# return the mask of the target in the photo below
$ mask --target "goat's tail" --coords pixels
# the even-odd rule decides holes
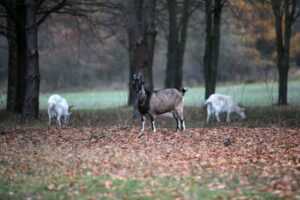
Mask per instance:
[[[210,99],[208,99],[204,101],[204,105],[207,105],[212,103],[208,100]]]
[[[184,96],[184,95],[187,90],[186,88],[182,88],[181,91],[182,95]]]

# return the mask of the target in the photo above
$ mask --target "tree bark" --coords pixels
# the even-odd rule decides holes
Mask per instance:
[[[206,99],[212,94],[215,92],[215,87],[213,79],[215,72],[213,71],[211,61],[212,63],[212,45],[211,41],[212,35],[212,5],[210,0],[206,0],[205,3],[205,32],[206,34],[205,39],[205,43],[204,62],[204,69],[205,89],[205,99]]]
[[[207,99],[211,94],[215,93],[217,78],[218,67],[219,59],[220,34],[221,18],[221,14],[223,5],[222,0],[213,0],[215,1],[205,0],[205,7],[206,19],[205,17],[206,29],[205,49],[204,58],[204,68],[205,90],[205,99]]]
[[[145,46],[144,71],[145,87],[150,89],[154,89],[153,80],[153,61],[154,57],[155,41],[157,33],[155,26],[155,14],[156,0],[144,0],[143,2],[142,15],[143,13],[142,20],[142,27],[143,39]]]
[[[18,113],[22,113],[24,100],[25,83],[26,65],[26,50],[25,27],[25,7],[24,0],[13,0],[11,1],[7,1],[4,7],[6,8],[7,14],[7,33],[9,53],[8,70],[8,79],[7,102],[7,111]]]
[[[169,24],[168,48],[167,59],[167,65],[165,83],[165,87],[172,88],[177,88],[179,91],[182,87],[183,64],[185,48],[187,31],[189,16],[190,0],[185,0],[183,5],[183,9],[180,20],[177,20],[178,10],[177,1],[172,0],[168,0]]]
[[[124,6],[127,19],[127,29],[129,41],[129,50],[128,48],[129,53],[130,69],[129,80],[131,80],[133,75],[133,73],[139,73],[143,74],[145,52],[145,49],[144,44],[138,21],[137,16],[135,1],[133,0],[128,0],[124,1]],[[129,94],[128,105],[134,105],[135,101],[135,99],[134,94],[131,87],[129,87]]]
[[[177,52],[178,46],[178,38],[177,17],[177,2],[173,0],[168,0],[169,23],[168,47],[167,58],[167,66],[166,70],[165,87],[167,88],[171,88],[175,87],[175,75],[177,69],[178,71],[178,50]]]
[[[184,56],[186,43],[188,24],[189,20],[189,16],[190,0],[184,0],[183,11],[181,21],[179,27],[179,38],[178,61],[178,70],[175,72],[177,72],[175,75],[175,89],[176,87],[179,91],[182,87],[183,70]]]
[[[7,18],[7,32],[8,38],[7,36],[8,46],[8,76],[7,93],[6,106],[6,110],[10,112],[15,112],[16,110],[16,105],[18,94],[18,70],[17,59],[18,61],[17,52],[16,33],[15,29],[16,27],[15,22],[12,18],[8,17]]]
[[[273,12],[275,19],[276,42],[277,54],[277,64],[279,76],[278,87],[278,100],[277,105],[287,105],[288,103],[287,99],[288,91],[288,74],[290,62],[289,60],[290,54],[290,44],[292,27],[295,20],[299,15],[299,13],[295,14],[296,4],[296,0],[288,1],[290,0],[271,0]]]
[[[36,0],[26,0],[26,39],[27,43],[26,52],[26,69],[27,67],[26,74],[26,83],[25,98],[23,110],[22,115],[23,119],[30,120],[38,118],[39,110],[39,97],[40,77],[39,68],[38,39],[36,17],[37,11]]]

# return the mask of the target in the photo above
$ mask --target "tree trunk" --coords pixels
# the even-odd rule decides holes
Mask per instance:
[[[165,83],[165,87],[170,88],[174,88],[175,86],[175,75],[177,69],[178,71],[178,65],[177,61],[178,57],[178,51],[177,53],[178,47],[178,38],[177,17],[177,1],[172,0],[168,0],[169,23],[169,30],[168,43],[167,64],[166,74]]]
[[[125,1],[124,2],[124,6],[127,19],[127,29],[129,41],[129,50],[128,48],[129,53],[130,69],[129,80],[131,80],[133,75],[133,73],[139,73],[143,74],[144,63],[145,49],[144,44],[140,30],[138,21],[137,16],[136,8],[135,4],[135,0],[127,0]],[[135,101],[134,98],[135,100],[134,94],[131,87],[129,87],[129,94],[128,105],[133,105]]]
[[[26,67],[27,67],[26,74],[26,83],[25,98],[23,110],[22,115],[23,119],[30,120],[38,118],[39,110],[39,93],[40,79],[38,53],[38,36],[37,32],[36,13],[37,9],[36,4],[36,0],[26,0],[26,36],[27,46],[26,50],[27,54],[26,53],[27,58]]]
[[[178,50],[177,52],[178,46],[178,38],[177,17],[177,2],[173,0],[168,0],[169,23],[168,47],[167,58],[167,66],[166,70],[165,87],[168,88],[174,88],[175,86],[175,77],[176,72],[178,69]]]
[[[140,8],[141,7],[137,4],[141,2],[135,2],[135,0],[127,0],[124,2],[124,6],[127,19],[127,29],[129,41],[129,50],[128,48],[129,53],[130,69],[129,80],[130,82],[132,78],[134,73],[139,73],[143,74],[145,54],[145,46],[140,29],[142,28],[139,25],[138,18],[137,18],[139,13],[140,16],[142,14],[138,8]],[[132,87],[129,87],[129,92],[128,105],[133,105],[134,110],[133,113],[133,118],[138,118],[139,114],[137,107],[137,105],[134,92],[133,93]]]
[[[222,4],[222,0],[217,0],[211,1],[207,0],[205,1],[206,25],[206,36],[205,45],[204,64],[204,68],[205,90],[205,99],[207,99],[211,94],[215,93],[217,78],[218,67],[219,57],[220,35],[221,18],[221,14],[223,5]]]
[[[212,94],[215,92],[215,87],[213,79],[214,73],[212,70],[211,64],[212,60],[212,45],[211,41],[212,35],[212,7],[211,2],[210,0],[206,0],[205,3],[205,26],[206,24],[205,31],[206,35],[205,39],[205,43],[204,62],[204,69],[205,89],[205,99],[206,99]]]
[[[134,64],[133,59],[132,61],[133,57],[131,54],[133,47],[130,45],[132,45],[130,39],[129,40],[128,50],[129,54],[129,83],[132,79],[132,77],[136,70]],[[128,101],[128,105],[134,105],[135,99],[135,95],[133,90],[131,86],[129,84],[129,90]],[[129,37],[129,32],[128,35]]]
[[[189,14],[190,0],[185,0],[183,6],[181,17],[178,21],[177,18],[178,12],[177,1],[172,0],[168,0],[169,24],[168,48],[167,59],[167,65],[165,83],[165,87],[171,88],[175,88],[179,90],[182,88],[183,64],[185,48],[187,31],[188,24],[189,18]]]
[[[7,27],[8,33],[7,31],[8,37],[7,36],[8,46],[8,78],[7,91],[6,110],[10,112],[16,112],[16,108],[18,93],[18,72],[17,59],[18,61],[17,52],[16,33],[15,28],[16,26],[14,20],[11,19],[13,18],[7,17]]]
[[[142,27],[143,39],[145,43],[145,58],[144,63],[145,63],[144,67],[144,71],[145,87],[150,89],[154,89],[153,82],[153,61],[154,57],[155,41],[157,33],[155,26],[155,14],[156,0],[144,0],[143,3],[142,14],[143,12],[142,21]]]
[[[180,38],[179,37],[178,56],[178,70],[176,70],[175,79],[175,89],[176,87],[179,91],[182,87],[183,69],[184,57],[185,47],[186,45],[187,31],[189,19],[189,12],[190,4],[190,0],[184,0],[183,10],[181,22],[179,27],[178,25],[179,30],[179,34]]]
[[[8,35],[9,33],[8,42],[9,53],[8,70],[8,80],[7,103],[7,110],[18,113],[22,113],[24,100],[25,85],[26,63],[26,49],[25,26],[25,9],[24,0],[14,0],[16,1],[11,1],[9,6],[11,10],[8,13],[7,26],[11,29],[8,29]]]
[[[287,99],[288,89],[288,77],[289,65],[290,47],[291,33],[293,22],[299,15],[295,14],[296,1],[294,0],[291,1],[287,0],[271,0],[273,11],[275,18],[276,44],[277,52],[277,65],[279,74],[278,99],[277,105],[287,105],[288,103]]]

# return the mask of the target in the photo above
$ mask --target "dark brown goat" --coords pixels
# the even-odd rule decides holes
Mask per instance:
[[[136,95],[137,105],[139,111],[141,115],[142,125],[141,132],[145,131],[144,130],[145,119],[145,115],[149,115],[151,122],[153,132],[157,131],[156,130],[155,125],[155,120],[156,116],[162,114],[167,113],[171,113],[176,120],[177,125],[176,130],[185,130],[185,123],[183,114],[184,104],[184,94],[187,90],[183,88],[180,93],[177,89],[172,88],[168,89],[154,90],[144,90],[144,82],[142,78],[141,74],[134,74],[133,79],[130,84],[131,84]]]

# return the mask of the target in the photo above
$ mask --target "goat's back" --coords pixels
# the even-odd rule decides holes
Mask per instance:
[[[57,94],[53,94],[55,95],[51,95],[48,100],[48,108],[52,113],[55,109],[55,112],[60,113],[63,115],[69,114],[68,113],[68,104],[66,100],[64,98]]]
[[[63,98],[61,96],[57,94],[54,94],[50,96],[48,100],[48,103],[57,102],[58,102]]]
[[[217,109],[221,111],[228,111],[234,109],[238,106],[234,99],[230,96],[219,94],[212,94],[206,101],[206,103],[210,103],[214,108],[215,109]]]
[[[157,113],[162,113],[169,112],[175,109],[179,104],[183,104],[183,97],[181,93],[176,89],[172,88],[167,88],[169,89],[164,89],[153,91],[151,95],[150,102],[150,107],[156,110]]]

